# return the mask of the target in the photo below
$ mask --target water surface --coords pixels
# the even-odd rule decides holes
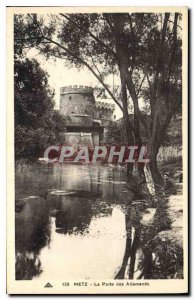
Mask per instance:
[[[118,167],[91,165],[61,164],[56,163],[52,166],[37,164],[16,169],[16,279],[30,279],[34,280],[51,278],[56,279],[114,279],[121,267],[126,248],[126,207],[133,195],[126,189],[126,174]]]

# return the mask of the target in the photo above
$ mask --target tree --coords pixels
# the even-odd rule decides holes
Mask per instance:
[[[130,15],[126,14],[109,14],[105,16],[112,30],[112,34],[115,38],[117,52],[119,63],[119,67],[121,78],[121,85],[124,85],[125,93],[127,88],[133,101],[134,109],[134,134],[136,143],[141,144],[140,121],[146,129],[148,140],[148,152],[150,159],[150,167],[155,183],[162,185],[162,179],[157,167],[157,154],[167,129],[172,117],[180,107],[181,99],[181,67],[182,63],[181,56],[181,40],[177,33],[178,21],[179,15],[175,12],[173,23],[172,30],[169,25],[170,19],[170,14],[166,13],[160,30],[158,24],[160,15],[154,15],[134,14]],[[134,78],[135,73],[139,70],[142,75],[142,82],[147,78],[147,86],[143,89],[141,84],[141,90],[148,89],[151,113],[150,118],[150,124],[147,123],[139,108],[138,97],[139,90],[137,90]]]
[[[118,145],[126,144],[126,133],[123,129],[123,127],[118,125],[117,123],[113,122],[111,122],[107,127],[107,131],[104,138],[104,142],[109,144]]]
[[[48,75],[40,66],[38,62],[34,59],[31,60],[27,59],[16,59],[14,65],[14,88],[15,110],[15,121],[16,125],[22,125],[28,127],[38,128],[42,125],[43,119],[48,114],[52,111],[54,106],[53,99],[53,93],[50,89],[48,83]]]
[[[163,182],[157,167],[157,154],[166,130],[173,116],[180,107],[181,99],[181,38],[178,32],[181,16],[176,13],[172,15],[168,13],[164,14],[138,13],[132,14],[124,13],[112,14],[68,14],[50,15],[45,23],[44,16],[31,15],[15,16],[15,26],[20,28],[21,33],[15,39],[15,43],[27,47],[34,47],[47,57],[63,59],[66,65],[78,68],[87,67],[98,80],[102,87],[122,110],[128,144],[142,144],[142,139],[140,127],[140,122],[144,127],[147,137],[147,144],[149,149],[150,167],[154,181],[159,185]],[[106,77],[113,73],[119,75],[121,83],[121,93],[118,99],[106,83]],[[145,119],[139,107],[139,98],[146,96],[150,104],[150,123]],[[128,101],[129,97],[133,100],[134,114],[133,123],[129,122],[128,109]]]
[[[65,130],[65,122],[58,112],[53,111],[54,106],[53,99],[53,91],[50,90],[48,83],[48,74],[42,69],[37,61],[23,58],[21,59],[15,59],[14,70],[14,92],[15,114],[15,150],[16,158],[23,158],[34,159],[43,154],[44,149],[50,142],[54,143],[58,140],[60,131]]]

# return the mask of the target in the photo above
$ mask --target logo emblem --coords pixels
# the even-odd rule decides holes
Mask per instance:
[[[48,288],[54,287],[49,283],[49,282],[43,287]]]

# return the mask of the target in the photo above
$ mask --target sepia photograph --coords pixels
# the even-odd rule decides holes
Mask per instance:
[[[185,7],[26,7],[7,7],[7,71],[8,75],[7,94],[8,175],[9,181],[7,213],[8,240],[7,247],[7,290],[9,294],[166,294],[188,293],[188,199],[187,140],[188,128],[187,61],[188,11]]]

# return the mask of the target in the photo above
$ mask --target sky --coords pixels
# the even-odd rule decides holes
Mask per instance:
[[[48,79],[50,87],[55,90],[55,94],[54,99],[56,108],[59,108],[60,96],[60,88],[65,86],[72,85],[84,85],[93,87],[97,85],[99,86],[99,82],[91,72],[85,68],[84,68],[79,71],[75,68],[70,68],[65,67],[63,61],[60,59],[56,59],[56,61],[52,60],[53,59],[46,60],[44,56],[38,53],[35,49],[28,50],[27,57],[29,58],[33,58],[37,59],[41,66],[49,75],[49,79]],[[96,99],[97,101],[101,101],[106,102],[111,104],[115,104],[115,109],[114,114],[117,120],[122,117],[122,112],[112,99]],[[112,84],[112,77],[107,82],[108,84]],[[119,80],[115,78],[115,84],[119,84]]]

